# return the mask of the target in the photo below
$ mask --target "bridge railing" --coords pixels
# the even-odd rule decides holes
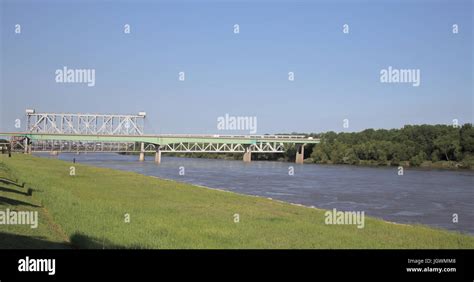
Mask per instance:
[[[306,140],[320,139],[318,138],[310,137],[302,135],[233,135],[211,134],[145,134],[139,136],[146,137],[166,137],[189,138],[233,138],[256,139],[281,139],[285,140],[290,139],[308,139]],[[45,135],[62,136],[60,135],[69,136],[82,136],[80,135],[89,136],[137,136],[135,135],[124,135],[102,134],[90,134],[68,133],[49,133],[27,132],[7,132],[5,133],[0,133],[0,136],[22,136],[31,134],[38,135]]]
[[[194,138],[238,138],[259,139],[308,139],[312,140],[314,138],[301,135],[231,135],[225,134],[227,135],[217,134],[157,134],[159,135],[154,135],[152,136],[165,137],[180,137],[187,138],[185,137]]]

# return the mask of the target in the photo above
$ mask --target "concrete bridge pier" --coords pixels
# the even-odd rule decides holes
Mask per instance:
[[[251,149],[252,148],[248,147],[247,146],[246,151],[243,156],[243,161],[246,162],[251,162]]]
[[[158,164],[162,163],[161,162],[161,151],[159,145],[156,145],[155,159],[155,163]]]
[[[144,161],[145,159],[145,146],[144,142],[141,142],[140,149],[139,161]]]
[[[296,158],[295,162],[298,164],[303,164],[304,162],[304,144],[300,145],[297,145]]]

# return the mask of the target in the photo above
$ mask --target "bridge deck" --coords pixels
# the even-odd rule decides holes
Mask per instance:
[[[286,135],[187,135],[171,134],[149,135],[95,135],[73,134],[40,133],[22,132],[9,132],[1,133],[0,131],[0,136],[19,137],[26,137],[33,141],[38,140],[57,140],[75,142],[135,142],[141,142],[159,145],[164,145],[180,143],[204,143],[227,144],[252,144],[274,142],[280,143],[301,144],[314,144],[319,143],[319,139],[308,138],[304,136]]]

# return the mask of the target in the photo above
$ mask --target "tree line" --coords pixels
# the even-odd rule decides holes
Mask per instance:
[[[321,138],[321,143],[308,148],[307,152],[308,162],[332,164],[360,164],[383,165],[438,166],[442,167],[447,166],[474,168],[474,127],[469,123],[459,127],[444,125],[407,125],[400,129],[377,129],[367,129],[361,132],[341,133],[330,132],[309,135]]]

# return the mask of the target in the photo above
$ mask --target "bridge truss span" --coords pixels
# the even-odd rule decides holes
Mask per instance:
[[[258,142],[254,144],[238,144],[216,143],[178,142],[180,143],[174,143],[161,145],[145,142],[143,152],[150,153],[159,150],[164,153],[244,153],[250,150],[253,153],[284,153],[288,145],[278,142]],[[35,152],[58,152],[68,153],[87,152],[91,153],[98,152],[124,153],[131,152],[142,152],[140,144],[136,142],[96,142],[86,141],[88,142],[74,141],[75,142],[60,140],[39,140],[31,143],[31,150]],[[14,142],[14,150],[19,151],[24,151],[24,146],[23,142]]]
[[[253,153],[285,153],[285,148],[284,143],[270,142],[258,142],[254,144],[238,144],[216,143],[197,143],[182,142],[176,143],[163,145],[158,147],[154,144],[149,144],[145,148],[145,152],[151,151],[155,151],[159,149],[162,152],[166,152],[173,153],[171,152],[182,153],[244,153],[249,151]]]
[[[144,135],[144,119],[146,114],[142,112],[137,115],[98,114],[85,114],[79,113],[75,114],[69,113],[37,113],[33,110],[27,110],[27,132],[36,133],[68,134],[101,135]]]

